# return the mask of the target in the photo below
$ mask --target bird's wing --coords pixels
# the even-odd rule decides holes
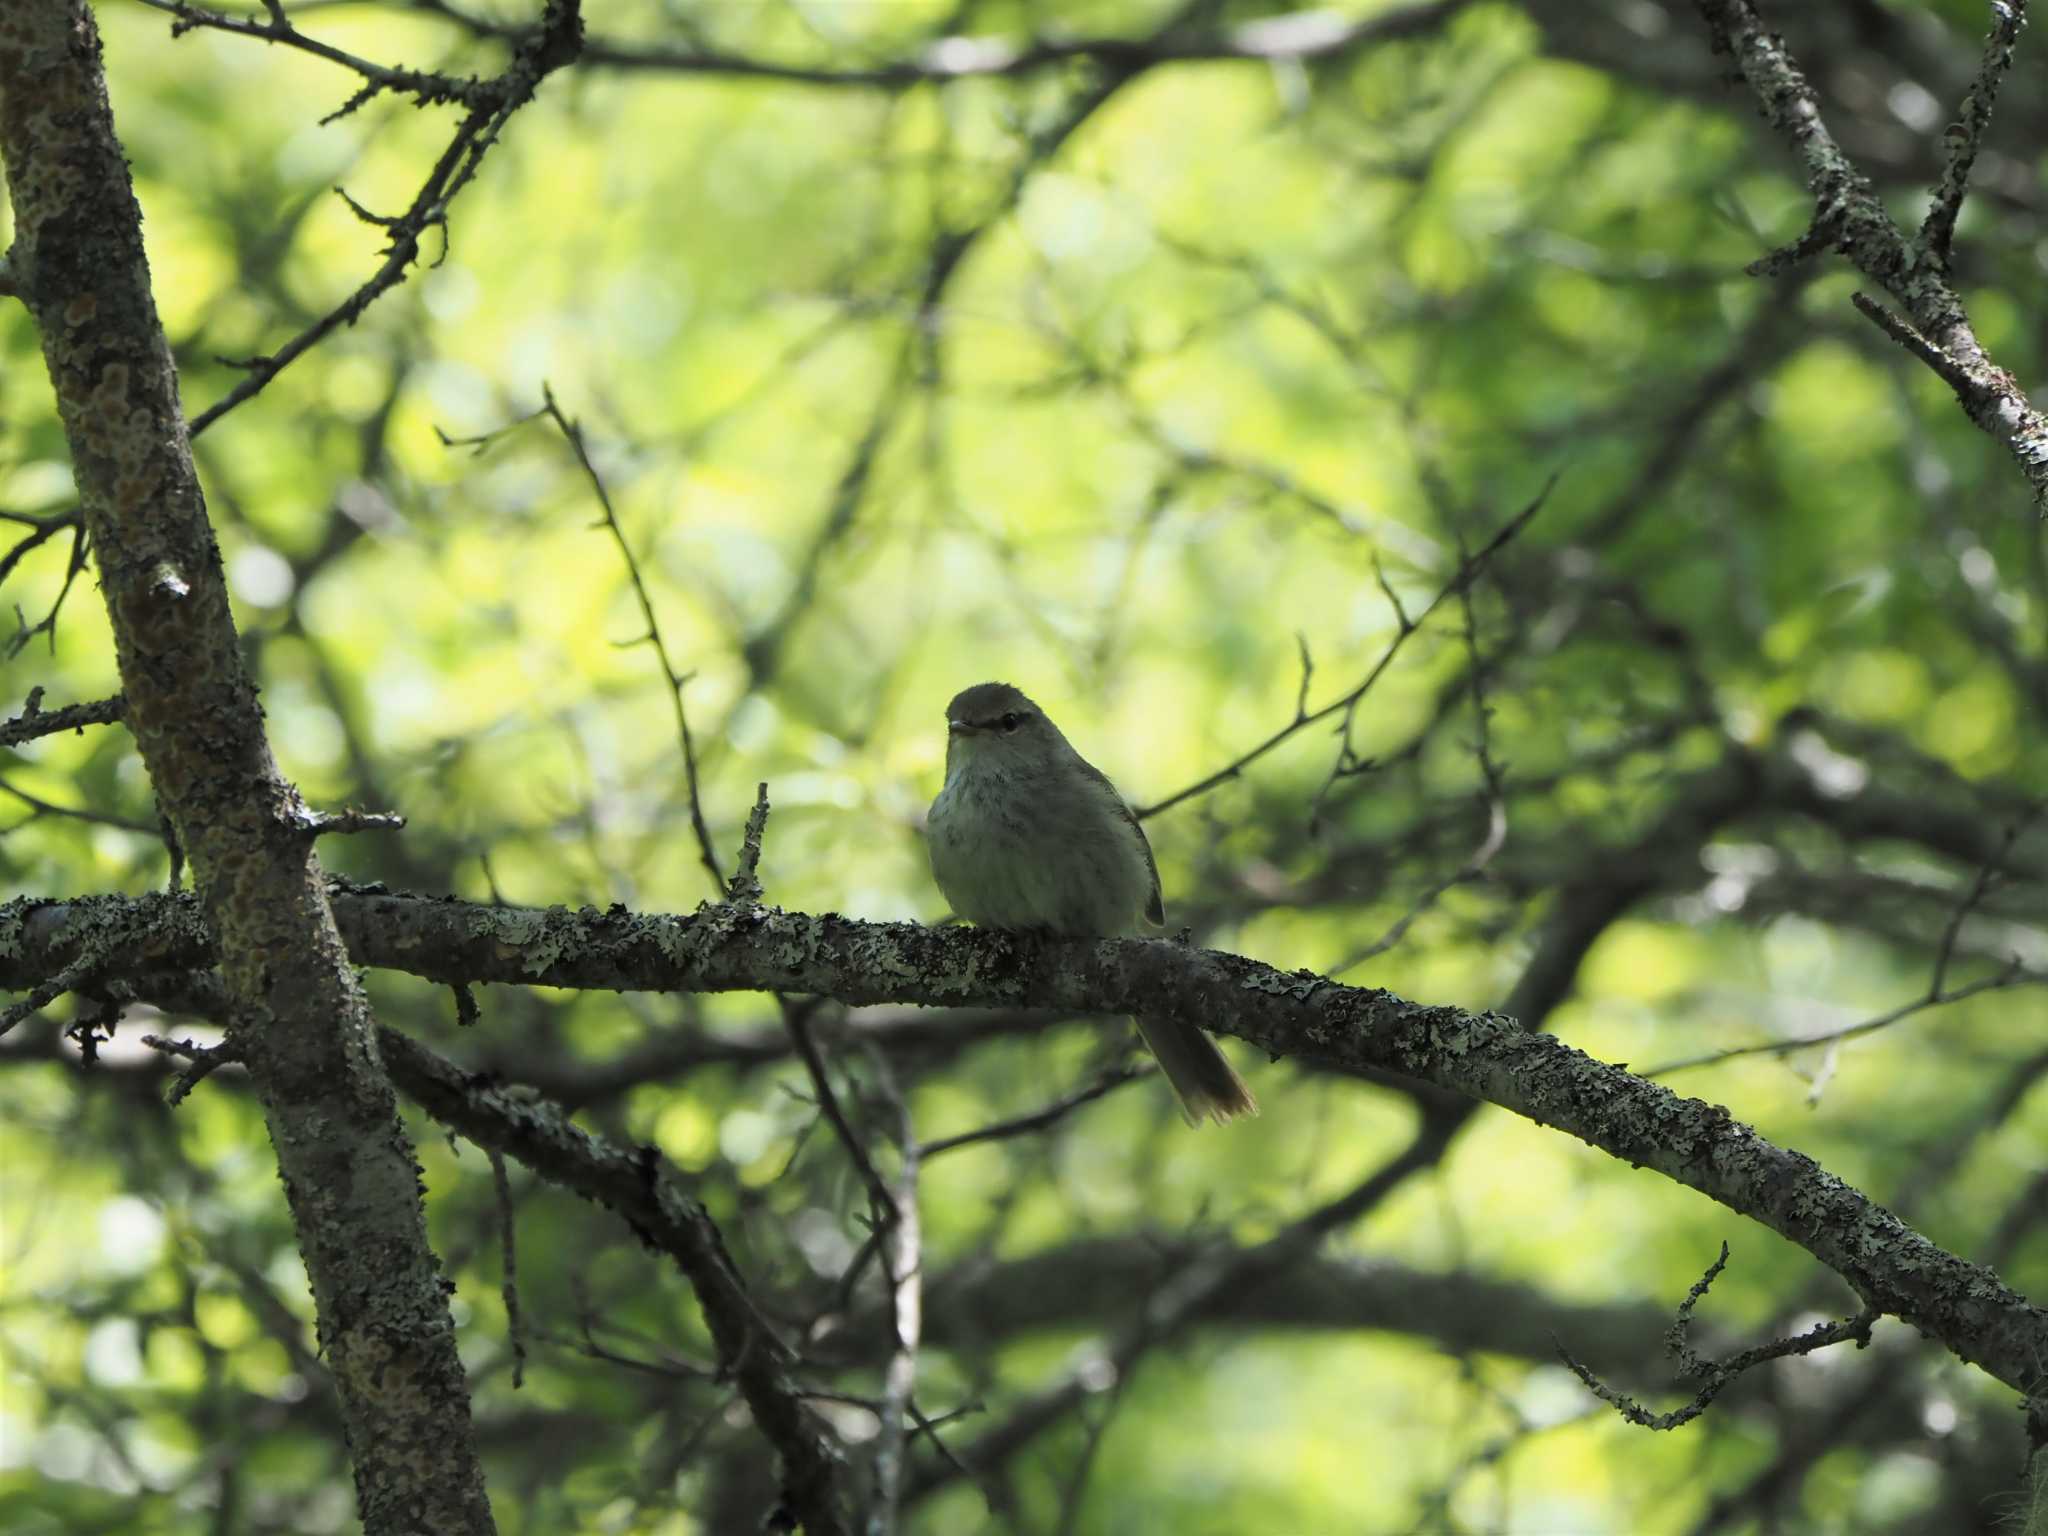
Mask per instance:
[[[1149,879],[1149,891],[1143,915],[1154,926],[1164,925],[1163,899],[1155,859],[1139,820],[1106,775],[1085,759],[1076,755],[1076,759],[1087,775],[1101,787],[1121,818],[1128,824],[1144,857]]]

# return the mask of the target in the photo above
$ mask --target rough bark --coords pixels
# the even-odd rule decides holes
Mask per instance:
[[[334,923],[312,846],[313,819],[273,763],[255,690],[243,667],[220,560],[195,473],[172,360],[153,304],[136,202],[113,124],[94,17],[80,0],[14,0],[0,9],[0,132],[18,231],[7,269],[40,332],[113,631],[129,727],[197,883],[235,1010],[233,1036],[259,1091],[316,1304],[321,1349],[341,1392],[362,1520],[370,1533],[483,1533],[493,1531],[443,1277],[427,1242],[416,1165],[376,1050],[372,1020]]]
[[[1869,1306],[1906,1321],[2021,1393],[2033,1391],[2048,1348],[2048,1315],[1986,1270],[1949,1253],[1800,1153],[1774,1145],[1719,1106],[1684,1097],[1494,1014],[1418,1004],[1380,990],[1344,986],[1307,972],[1286,973],[1244,957],[1154,940],[1051,941],[992,931],[853,921],[752,906],[708,906],[691,916],[498,908],[372,891],[336,895],[335,913],[355,959],[448,983],[490,981],[618,990],[810,992],[857,1004],[904,1002],[1127,1013],[1162,1006],[1283,1056],[1352,1072],[1390,1071],[1503,1107],[1700,1191],[1799,1244],[1849,1282]],[[139,974],[207,966],[214,946],[191,903],[153,896],[0,905],[0,985],[23,989],[74,967],[89,953],[113,953]]]

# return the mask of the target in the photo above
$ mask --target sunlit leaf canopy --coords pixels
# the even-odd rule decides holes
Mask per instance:
[[[716,893],[697,853],[670,691],[591,481],[540,406],[545,389],[580,424],[685,686],[711,837],[728,870],[758,781],[774,803],[760,872],[772,903],[871,918],[942,918],[918,830],[943,768],[945,699],[991,676],[1025,686],[1140,808],[1211,774],[1294,717],[1345,694],[1480,544],[1559,476],[1533,523],[1403,645],[1341,739],[1323,724],[1148,822],[1172,920],[1202,943],[1467,1007],[1503,1006],[1573,923],[1591,943],[1535,1023],[1636,1070],[1838,1029],[1919,997],[1988,850],[2048,787],[2048,557],[2011,460],[1848,304],[1854,276],[1824,260],[1760,280],[1742,266],[1804,228],[1811,204],[1685,7],[1449,6],[1412,36],[1297,58],[1055,63],[989,76],[857,84],[664,65],[686,52],[833,74],[941,59],[944,38],[1151,37],[1175,14],[1155,5],[589,5],[594,53],[513,121],[412,277],[195,443],[278,759],[314,805],[402,810],[407,830],[325,844],[331,869],[467,899],[686,911]],[[1764,1229],[1524,1120],[1484,1112],[1321,1257],[1502,1282],[1530,1308],[1516,1343],[1472,1342],[1421,1278],[1411,1315],[1351,1328],[1268,1317],[1190,1330],[1115,1371],[1105,1349],[1157,1283],[957,1323],[924,1354],[917,1400],[958,1447],[1077,1370],[1088,1398],[976,1486],[958,1475],[912,1506],[911,1529],[1707,1531],[1928,1530],[2010,1484],[2022,1450],[2008,1393],[1891,1325],[1869,1351],[1791,1360],[1668,1437],[1625,1426],[1554,1363],[1551,1334],[1638,1393],[1673,1400],[1654,1332],[1727,1238],[1735,1255],[1701,1314],[1723,1342],[1855,1310],[1845,1286]],[[8,1041],[0,1525],[20,1531],[346,1530],[349,1482],[259,1109],[230,1072],[169,1111],[143,1031],[204,1035],[185,1020],[131,1019],[83,1074],[58,1007]],[[418,1120],[434,1240],[451,1273],[501,1530],[679,1532],[752,1528],[773,1474],[707,1359],[689,1290],[612,1218],[511,1170],[527,1363],[514,1391],[491,1168]],[[358,82],[320,59],[109,5],[100,18],[162,313],[194,416],[374,269],[382,237],[341,199],[395,213],[446,142],[448,112],[383,98],[325,124]],[[658,1146],[685,1169],[781,1315],[811,1317],[863,1239],[859,1193],[794,1061],[773,1048],[665,1068],[665,1043],[776,1039],[768,1000],[485,989],[468,1031],[444,989],[369,972],[379,1016],[464,1060],[583,1104],[589,1124]],[[1404,1091],[1240,1059],[1266,1107],[1257,1123],[1187,1134],[1156,1079],[1123,1088],[1038,1135],[933,1158],[920,1187],[930,1285],[1082,1243],[1256,1243],[1359,1184],[1415,1132]],[[2023,1200],[2047,1159],[2041,990],[2000,986],[1833,1048],[1745,1055],[1674,1075],[2026,1291],[2048,1291],[2048,1246]],[[146,778],[125,731],[106,727],[0,754],[0,872],[10,893],[150,890],[169,873]],[[1865,38],[1842,19],[1783,18],[1834,109],[1902,219],[1918,220],[1945,110],[1976,62],[1978,8],[1898,6]],[[1959,235],[1959,278],[1984,345],[2026,384],[2042,380],[2048,195],[2039,103],[2013,93]],[[893,1058],[925,1141],[1032,1110],[1084,1084],[1127,1044],[1120,1024],[1080,1019]],[[70,474],[34,331],[17,306],[0,314],[0,509],[63,512]],[[465,74],[501,67],[475,13],[368,4],[303,8],[304,29],[361,57]],[[118,692],[110,634],[87,575],[6,670],[9,712],[37,684],[58,704]],[[1950,941],[1951,982],[2048,963],[2041,855],[1982,895]],[[1688,820],[1687,795],[1734,750],[1800,768],[1814,805],[1752,798]],[[65,586],[68,533],[23,558],[4,595],[34,625]],[[1824,812],[1878,787],[1933,828]],[[1621,1318],[1645,1344],[1632,1373],[1599,1350]],[[1180,21],[1208,34],[1257,14],[1225,5]]]

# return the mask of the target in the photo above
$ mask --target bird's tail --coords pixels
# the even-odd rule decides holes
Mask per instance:
[[[1242,1115],[1256,1115],[1259,1109],[1252,1093],[1211,1038],[1197,1026],[1180,1019],[1155,1016],[1133,1020],[1180,1102],[1183,1113],[1191,1126],[1209,1118],[1221,1123]]]

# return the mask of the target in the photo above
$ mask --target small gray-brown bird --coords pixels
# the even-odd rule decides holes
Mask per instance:
[[[979,925],[1091,938],[1129,935],[1143,922],[1162,926],[1164,913],[1155,861],[1138,820],[1105,775],[1078,754],[1051,720],[1020,689],[993,681],[965,689],[949,703],[946,781],[929,813],[929,855],[937,885],[958,914]],[[1258,1113],[1253,1095],[1212,1040],[1194,1022],[1152,1015],[1134,1020],[1192,1123]]]

